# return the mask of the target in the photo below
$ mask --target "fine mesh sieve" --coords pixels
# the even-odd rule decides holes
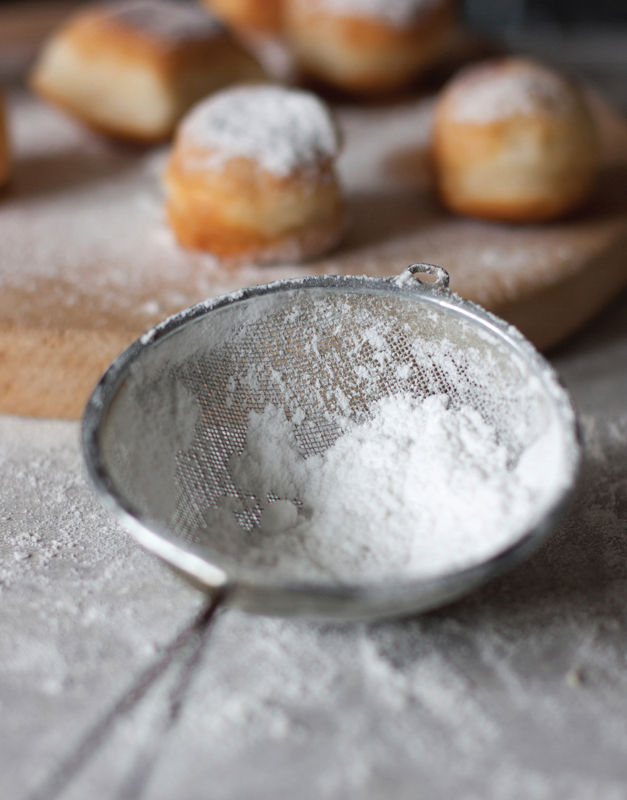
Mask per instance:
[[[575,416],[569,398],[550,367],[516,329],[448,291],[448,274],[437,266],[416,264],[394,279],[341,276],[323,276],[281,281],[240,291],[198,305],[167,320],[134,343],[107,371],[88,402],[83,425],[83,446],[89,472],[100,494],[143,545],[204,586],[221,590],[229,600],[256,612],[325,617],[370,617],[430,608],[461,595],[530,553],[554,525],[573,489],[579,458]],[[419,399],[446,395],[451,408],[473,408],[490,427],[514,466],[529,446],[543,437],[547,443],[538,466],[555,490],[537,514],[530,508],[528,526],[512,541],[474,563],[435,575],[420,576],[403,570],[374,581],[338,574],[285,574],[274,568],[285,540],[258,534],[262,509],[280,496],[261,497],[239,482],[232,460],[246,450],[249,415],[277,407],[288,421],[300,453],[305,459],[326,454],[348,424],[368,420],[380,399],[400,395]]]

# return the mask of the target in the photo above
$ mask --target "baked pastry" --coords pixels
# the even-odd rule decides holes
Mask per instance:
[[[339,149],[338,134],[328,111],[320,100],[308,92],[271,86],[245,86],[223,91],[199,103],[181,123],[165,174],[166,206],[170,223],[179,242],[186,247],[210,251],[218,255],[250,260],[258,263],[307,259],[332,247],[340,238],[344,223],[343,201],[334,169],[334,161]]]
[[[149,142],[166,138],[189,107],[206,94],[238,80],[253,80],[260,76],[260,69],[254,60],[238,45],[219,21],[199,8],[165,0],[131,0],[127,2],[95,5],[77,12],[47,43],[34,69],[31,83],[40,94],[63,107],[95,128],[115,136]]]
[[[574,84],[548,67],[522,58],[509,58],[469,68],[456,77],[443,92],[436,107],[433,135],[433,149],[437,186],[444,204],[453,211],[468,215],[506,221],[542,221],[565,214],[581,204],[591,189],[598,164],[598,146],[594,121],[582,95]]]
[[[251,31],[268,34],[276,34],[280,32],[282,20],[282,0],[204,0],[205,5],[228,24],[245,31]]]
[[[451,0],[285,0],[285,28],[287,40],[298,63],[304,71],[341,89],[366,93],[383,91],[399,87],[411,80],[440,54],[450,34],[453,20],[453,5]]]
[[[4,102],[2,94],[0,92],[0,189],[7,183],[10,176],[11,164],[10,150],[9,145],[7,127],[5,116]]]

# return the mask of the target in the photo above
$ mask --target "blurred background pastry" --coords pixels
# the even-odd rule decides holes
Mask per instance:
[[[285,0],[285,27],[287,40],[299,65],[306,73],[344,90],[366,93],[376,93],[395,89],[407,83],[440,56],[452,31],[454,12],[452,0]]]
[[[43,49],[32,74],[32,85],[41,95],[64,108],[89,125],[112,135],[146,142],[163,139],[171,133],[177,121],[193,103],[210,92],[242,79],[251,80],[261,75],[260,67],[233,38],[219,21],[200,8],[167,0],[130,0],[126,2],[90,6],[76,12],[50,39]]]
[[[508,58],[470,67],[457,76],[444,90],[437,104],[433,133],[435,173],[440,196],[449,209],[463,214],[499,220],[524,222],[546,220],[572,211],[586,199],[593,184],[598,162],[598,147],[595,125],[585,99],[576,85],[557,72],[537,62],[519,58]]]
[[[339,149],[338,136],[332,119],[323,103],[310,93],[270,86],[226,89],[198,104],[181,123],[165,175],[167,213],[176,237],[186,247],[205,250],[219,255],[261,262],[307,259],[328,250],[340,239],[344,223],[343,201],[333,164]]]

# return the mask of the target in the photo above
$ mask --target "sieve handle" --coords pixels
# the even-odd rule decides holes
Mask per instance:
[[[415,281],[424,286],[430,287],[434,289],[445,290],[449,289],[450,278],[449,273],[443,268],[437,265],[426,263],[415,263],[406,268],[395,280],[399,286],[407,285],[411,281]],[[435,280],[424,280],[419,276],[426,275],[432,276]]]

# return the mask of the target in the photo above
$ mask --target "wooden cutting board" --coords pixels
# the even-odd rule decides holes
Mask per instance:
[[[380,108],[352,106],[337,109],[346,144],[339,167],[347,192],[352,225],[341,248],[324,259],[308,264],[266,268],[220,264],[208,256],[182,251],[175,243],[163,218],[160,177],[167,149],[145,151],[111,145],[30,96],[10,97],[11,130],[16,156],[14,183],[0,200],[0,412],[70,418],[80,416],[90,390],[111,360],[145,329],[179,309],[210,296],[272,279],[315,273],[394,275],[414,261],[432,261],[449,269],[453,290],[510,320],[543,349],[563,339],[603,307],[627,282],[627,124],[597,101],[596,108],[603,133],[605,160],[596,195],[585,211],[571,219],[553,224],[516,227],[470,220],[446,214],[433,197],[428,166],[428,139],[433,100],[416,99]]]

